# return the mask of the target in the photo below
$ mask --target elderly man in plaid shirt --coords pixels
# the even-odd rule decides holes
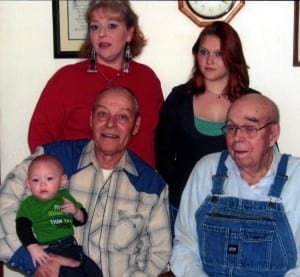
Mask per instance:
[[[88,212],[88,220],[85,226],[76,229],[75,234],[79,244],[83,245],[85,253],[91,257],[101,268],[104,276],[156,276],[165,270],[171,253],[171,240],[168,210],[168,190],[167,186],[160,176],[137,156],[127,149],[130,139],[138,132],[141,121],[137,100],[131,91],[123,87],[112,87],[101,92],[97,98],[92,109],[90,124],[93,131],[93,140],[79,140],[58,142],[39,147],[33,155],[26,159],[8,174],[0,188],[0,259],[7,262],[15,250],[20,246],[15,229],[15,213],[21,200],[30,194],[25,185],[28,164],[33,158],[44,153],[56,155],[64,165],[65,171],[70,177],[69,188],[73,196],[81,202]],[[46,265],[39,267],[38,276],[55,276],[61,265],[77,266],[58,257],[52,257]]]

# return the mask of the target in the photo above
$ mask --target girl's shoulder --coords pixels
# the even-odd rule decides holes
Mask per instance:
[[[262,93],[256,90],[249,87],[248,88],[244,88],[242,91],[242,94],[252,94],[253,93],[262,94]]]
[[[192,99],[193,95],[190,93],[189,88],[187,83],[183,83],[185,84],[176,85],[178,86],[173,87],[170,93],[167,98],[172,99],[177,99],[181,101],[183,101],[185,99]]]

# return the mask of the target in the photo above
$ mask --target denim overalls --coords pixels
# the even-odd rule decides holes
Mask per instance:
[[[282,276],[290,269],[296,266],[297,252],[292,232],[286,216],[283,205],[280,203],[248,200],[234,197],[219,197],[223,192],[223,185],[228,172],[225,163],[228,153],[227,151],[223,151],[221,155],[216,174],[213,177],[212,195],[207,197],[195,214],[199,244],[199,249],[204,271],[210,276],[231,276],[256,277],[254,276],[273,277]],[[280,197],[283,186],[287,179],[285,175],[288,159],[288,155],[282,155],[277,171],[274,183],[271,185],[268,196],[273,197]]]

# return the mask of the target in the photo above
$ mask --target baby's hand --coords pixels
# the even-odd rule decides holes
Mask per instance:
[[[68,213],[73,215],[77,212],[77,208],[75,206],[72,202],[65,198],[63,198],[64,202],[63,206],[62,204],[61,207],[61,211],[65,213]]]
[[[28,250],[31,256],[33,263],[34,267],[37,267],[38,264],[42,265],[42,264],[46,263],[47,259],[49,258],[48,254],[44,251],[43,246],[36,244],[31,244],[27,246],[27,250]]]

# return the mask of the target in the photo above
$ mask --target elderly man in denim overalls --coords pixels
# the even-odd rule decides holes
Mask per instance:
[[[171,268],[177,277],[184,276],[192,277],[197,276],[265,276],[300,276],[300,268],[298,255],[300,244],[300,159],[284,154],[280,154],[276,145],[280,133],[278,108],[269,98],[256,94],[244,96],[232,104],[227,115],[226,124],[223,129],[227,141],[228,151],[209,155],[200,160],[193,169],[182,197],[178,215],[175,226],[175,234],[174,247],[171,260]]]

